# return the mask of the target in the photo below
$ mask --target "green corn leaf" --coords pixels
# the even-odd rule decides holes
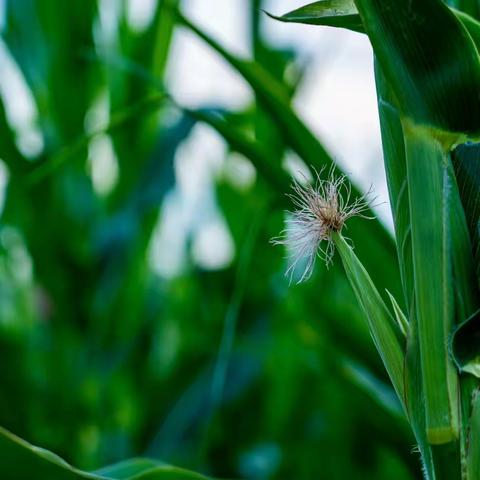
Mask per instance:
[[[402,108],[402,112],[413,119],[416,123],[434,126],[446,131],[467,133],[480,131],[480,99],[478,95],[480,84],[480,65],[477,51],[471,38],[460,22],[441,0],[424,0],[420,2],[399,2],[392,0],[357,0],[356,3],[378,60]]]
[[[284,192],[288,190],[291,179],[278,162],[272,161],[267,150],[259,143],[254,141],[242,132],[230,125],[220,111],[211,109],[202,109],[194,110],[183,108],[186,113],[194,118],[207,124],[217,131],[228,143],[231,149],[249,158],[261,174],[261,178],[271,184],[277,191]]]
[[[157,112],[161,106],[165,103],[166,97],[164,93],[156,93],[148,95],[137,102],[121,109],[113,114],[109,124],[90,133],[81,135],[73,141],[65,145],[49,157],[39,165],[32,169],[27,181],[31,185],[39,182],[73,158],[83,149],[87,147],[90,140],[97,135],[104,133],[112,133],[112,132],[137,118],[141,114],[145,116]]]
[[[476,19],[464,12],[456,10],[452,10],[458,18],[462,23],[470,35],[473,41],[476,46],[478,52],[480,45],[480,22]]]
[[[451,155],[460,197],[457,202],[462,204],[466,215],[455,215],[451,217],[455,223],[452,227],[452,232],[463,233],[463,238],[468,237],[468,231],[472,239],[473,247],[468,240],[458,246],[466,252],[464,256],[465,262],[453,264],[457,271],[455,277],[456,281],[458,320],[460,324],[453,333],[451,341],[451,350],[458,368],[462,371],[470,373],[480,378],[480,314],[478,310],[480,306],[480,296],[478,288],[480,284],[480,233],[479,229],[480,221],[480,144],[464,144],[456,148]],[[461,205],[457,205],[457,211],[462,211]]]
[[[157,3],[157,7],[152,25],[152,36],[154,39],[153,46],[151,72],[158,79],[163,78],[170,50],[170,46],[172,41],[175,22],[175,17],[171,10],[178,5],[179,0],[164,0]]]
[[[423,393],[423,387],[420,357],[420,349],[418,331],[418,322],[414,311],[409,317],[409,334],[407,338],[406,350],[405,373],[405,382],[406,408],[408,412],[408,417],[418,443],[418,447],[420,451],[424,469],[427,479],[435,479],[432,450],[427,438],[426,429],[426,424],[425,405]]]
[[[339,233],[333,233],[332,236],[340,256],[349,281],[359,303],[368,320],[368,325],[376,347],[381,357],[402,405],[404,405],[404,350],[400,340],[394,320],[371,279],[368,273],[344,238]]]
[[[276,16],[266,12],[271,18],[284,22],[299,23],[345,28],[356,32],[365,33],[361,18],[353,1],[349,0],[323,0],[314,2],[294,10],[282,16]]]
[[[56,480],[72,480],[81,479],[104,480],[108,479],[117,480],[205,480],[208,478],[199,474],[163,464],[155,460],[143,459],[134,459],[123,462],[115,466],[110,467],[91,473],[74,468],[58,456],[49,451],[32,445],[0,427],[0,477],[10,480],[41,479]]]
[[[127,479],[135,475],[140,474],[146,471],[159,466],[161,462],[147,458],[133,458],[128,460],[122,461],[112,465],[107,466],[93,472],[92,473],[98,476],[119,479]]]
[[[365,366],[350,359],[345,359],[343,363],[343,369],[346,376],[348,378],[356,385],[363,390],[377,403],[384,409],[394,416],[399,416],[403,417],[404,413],[395,392],[391,387],[380,380],[370,371]]]
[[[453,365],[448,358],[447,339],[454,322],[453,294],[451,281],[450,248],[448,240],[448,195],[452,187],[448,173],[448,156],[441,144],[422,129],[407,124],[405,137],[409,194],[416,303],[416,316],[418,320],[418,332],[425,403],[427,435],[432,444],[447,443],[457,438],[459,429],[457,397],[458,393],[457,376]]]
[[[397,102],[377,62],[375,62],[375,76],[377,91],[379,116],[380,120],[383,154],[388,188],[395,228],[397,251],[407,312],[411,312],[413,308],[413,267],[411,245],[411,235],[406,165],[406,158],[402,123],[399,110],[395,106]]]
[[[477,0],[450,0],[445,2],[450,6],[469,15],[475,18],[480,18],[480,6]]]
[[[355,4],[354,0],[321,0],[301,7],[282,15],[275,15],[266,11],[267,15],[276,20],[288,23],[296,23],[321,26],[329,26],[343,28],[360,33],[366,33],[361,17]],[[459,19],[470,34],[478,50],[480,43],[480,24],[472,13],[472,8],[465,8],[454,4],[451,9],[455,16]]]
[[[479,114],[480,106],[476,93],[480,85],[480,64],[478,52],[480,45],[480,23],[468,14],[448,7],[437,0],[413,3],[410,10],[405,3],[400,7],[394,2],[379,0],[358,0],[365,19],[361,18],[353,0],[330,1],[326,0],[312,3],[281,16],[269,15],[280,21],[339,27],[365,33],[364,20],[369,22],[369,36],[386,74],[407,114],[415,118],[417,122],[432,125],[452,132],[480,132]]]
[[[455,330],[452,335],[451,347],[452,355],[459,370],[469,373],[480,379],[480,309],[459,325]]]
[[[472,239],[476,274],[479,287],[480,287],[480,144],[465,144],[457,147],[452,154],[452,159],[461,199],[465,212],[469,231]]]
[[[415,435],[424,465],[424,470],[428,478],[434,478],[433,456],[425,431],[425,407],[423,399],[422,373],[420,366],[420,349],[418,341],[418,323],[416,319],[414,299],[414,287],[410,216],[406,158],[403,130],[401,122],[400,113],[396,107],[396,100],[377,62],[375,62],[375,73],[385,168],[395,226],[397,249],[408,316],[408,322],[405,369],[405,382],[406,408],[408,412],[409,420]]]
[[[472,407],[469,428],[467,460],[467,470],[468,480],[474,480],[480,478],[480,390],[477,389],[474,394],[472,400]]]
[[[264,68],[259,63],[239,58],[227,51],[217,42],[206,34],[186,18],[178,11],[178,18],[180,22],[196,34],[225,59],[233,68],[239,72],[252,87],[262,105],[272,116],[293,150],[310,165],[320,170],[323,166],[331,167],[332,160],[320,142],[293,111],[290,105],[290,94],[285,85],[280,82]]]
[[[398,304],[395,298],[391,293],[387,291],[387,294],[392,304],[393,309],[395,317],[398,327],[402,334],[406,337],[408,336],[409,326],[408,321],[405,315]]]

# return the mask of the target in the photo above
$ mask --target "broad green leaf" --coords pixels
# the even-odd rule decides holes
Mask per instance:
[[[459,244],[457,248],[462,248],[466,253],[464,257],[466,261],[453,265],[456,270],[457,313],[459,325],[453,334],[451,347],[453,356],[459,369],[480,377],[480,314],[477,310],[480,306],[480,297],[478,289],[480,284],[480,165],[480,150],[478,144],[464,144],[456,148],[451,155],[460,197],[457,210],[462,213],[452,216],[452,233],[463,233],[462,238],[468,237],[468,231],[472,239],[473,247],[470,241]],[[460,203],[460,198],[465,214],[464,216]]]
[[[449,442],[457,438],[459,430],[458,409],[458,381],[454,367],[448,358],[447,340],[454,323],[452,276],[450,261],[448,196],[452,187],[447,169],[448,156],[443,146],[423,129],[404,123],[412,239],[416,311],[425,403],[427,435],[431,444],[440,444]]]
[[[480,128],[480,102],[475,94],[480,85],[480,65],[477,51],[470,35],[478,42],[478,23],[466,14],[451,10],[439,0],[429,0],[412,3],[400,3],[390,0],[357,0],[362,19],[355,17],[358,11],[353,0],[315,2],[281,16],[270,16],[282,21],[337,26],[361,32],[365,26],[377,56],[404,112],[419,122],[455,132],[478,132]]]
[[[454,290],[456,323],[465,323],[465,319],[471,316],[480,305],[480,298],[475,277],[475,266],[466,215],[462,203],[461,196],[452,165],[449,161],[448,172],[451,188],[447,197],[449,209],[449,224],[451,247],[452,273],[452,283]],[[469,418],[471,414],[471,406],[470,399],[478,387],[480,372],[475,372],[475,364],[480,362],[474,358],[479,355],[480,351],[478,342],[480,329],[477,321],[474,333],[471,328],[475,326],[474,320],[464,329],[470,333],[458,329],[459,335],[454,333],[449,336],[449,341],[454,342],[462,354],[468,354],[468,358],[462,368],[465,372],[476,373],[476,375],[460,375],[460,391],[461,425],[460,436],[461,456],[465,459],[469,430]],[[457,364],[459,360],[453,353],[452,358]],[[477,343],[472,341],[477,334]],[[454,348],[449,348],[451,354]]]
[[[450,6],[473,17],[478,19],[480,16],[480,6],[477,0],[448,0],[446,3]]]
[[[375,54],[404,114],[413,119],[416,123],[430,125],[450,132],[471,133],[480,131],[480,99],[478,95],[480,84],[480,65],[477,51],[471,38],[460,22],[444,3],[439,0],[424,0],[420,2],[398,2],[394,0],[357,0],[356,4],[373,47]]]
[[[464,12],[456,10],[452,10],[458,18],[462,23],[470,35],[473,41],[476,46],[478,51],[480,47],[480,22],[476,19]]]
[[[476,274],[479,287],[480,287],[480,144],[464,144],[457,147],[452,154],[452,159],[459,190],[467,221],[468,227],[472,240]]]
[[[321,0],[301,7],[281,16],[274,15],[267,12],[268,15],[274,19],[284,22],[300,23],[344,28],[361,33],[365,33],[361,19],[355,4],[352,0]]]
[[[93,473],[82,471],[73,467],[56,455],[46,450],[32,445],[0,427],[0,475],[4,478],[10,480],[40,479],[57,480],[69,480],[82,479],[103,480],[107,479],[118,480],[208,480],[204,476],[178,468],[162,464],[154,460],[142,459],[135,459],[124,462],[116,466],[109,467]]]
[[[333,233],[332,236],[339,253],[349,281],[359,303],[368,321],[368,325],[376,347],[382,359],[397,394],[402,404],[405,405],[404,376],[404,348],[401,344],[397,328],[394,320],[366,270],[344,238],[339,233]]]
[[[418,323],[416,319],[414,300],[413,269],[410,220],[405,147],[400,114],[396,106],[396,100],[380,69],[378,62],[375,62],[375,73],[385,168],[395,228],[397,249],[408,317],[405,374],[406,407],[410,423],[415,435],[424,465],[424,470],[429,478],[433,478],[434,469],[431,449],[425,434],[425,412],[418,340]],[[401,307],[394,305],[394,309],[403,324],[402,313],[397,311]]]
[[[283,15],[276,15],[266,12],[273,19],[289,23],[297,23],[322,26],[329,26],[348,29],[360,33],[366,33],[361,17],[355,4],[354,0],[321,0],[301,7],[294,10]],[[480,42],[480,24],[472,13],[472,8],[467,8],[454,4],[457,2],[451,2],[451,10],[462,23],[471,35],[474,42],[478,49]]]

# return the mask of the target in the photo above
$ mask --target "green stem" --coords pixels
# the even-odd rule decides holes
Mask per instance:
[[[450,255],[448,201],[450,186],[448,174],[448,155],[445,148],[426,130],[405,122],[405,134],[412,242],[416,312],[425,410],[427,438],[432,445],[447,444],[459,438],[458,376],[448,354],[447,341],[454,322],[454,304]]]

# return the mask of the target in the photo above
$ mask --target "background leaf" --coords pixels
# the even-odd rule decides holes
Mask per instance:
[[[0,460],[3,475],[12,480],[22,480],[29,477],[33,472],[40,478],[48,478],[52,480],[61,480],[86,478],[93,479],[123,479],[127,480],[144,479],[160,480],[164,479],[173,480],[206,479],[206,477],[152,461],[139,459],[134,459],[117,466],[108,467],[95,473],[90,473],[73,468],[59,457],[48,451],[29,444],[1,428],[0,433]]]

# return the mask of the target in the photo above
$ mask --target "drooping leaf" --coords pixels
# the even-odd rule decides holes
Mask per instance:
[[[103,480],[107,479],[116,480],[207,480],[207,478],[199,474],[178,468],[163,464],[157,461],[145,459],[133,459],[116,466],[109,467],[93,473],[82,471],[70,465],[58,456],[44,449],[30,444],[0,427],[0,473],[3,478],[11,480],[23,480],[31,478],[54,480],[69,480],[82,479]]]
[[[365,33],[361,18],[355,5],[352,0],[321,0],[301,7],[283,15],[277,16],[267,12],[270,17],[283,22],[300,23],[344,28],[361,33]]]
[[[276,20],[289,23],[296,23],[321,26],[329,26],[348,29],[355,32],[362,33],[366,33],[364,25],[354,1],[355,0],[321,0],[301,7],[282,15],[276,15],[270,12],[266,12],[270,17]],[[471,14],[477,11],[471,7],[465,8],[456,4],[456,2],[449,2],[453,13],[462,23],[471,35],[474,42],[478,49],[480,42],[480,24],[476,16]]]

